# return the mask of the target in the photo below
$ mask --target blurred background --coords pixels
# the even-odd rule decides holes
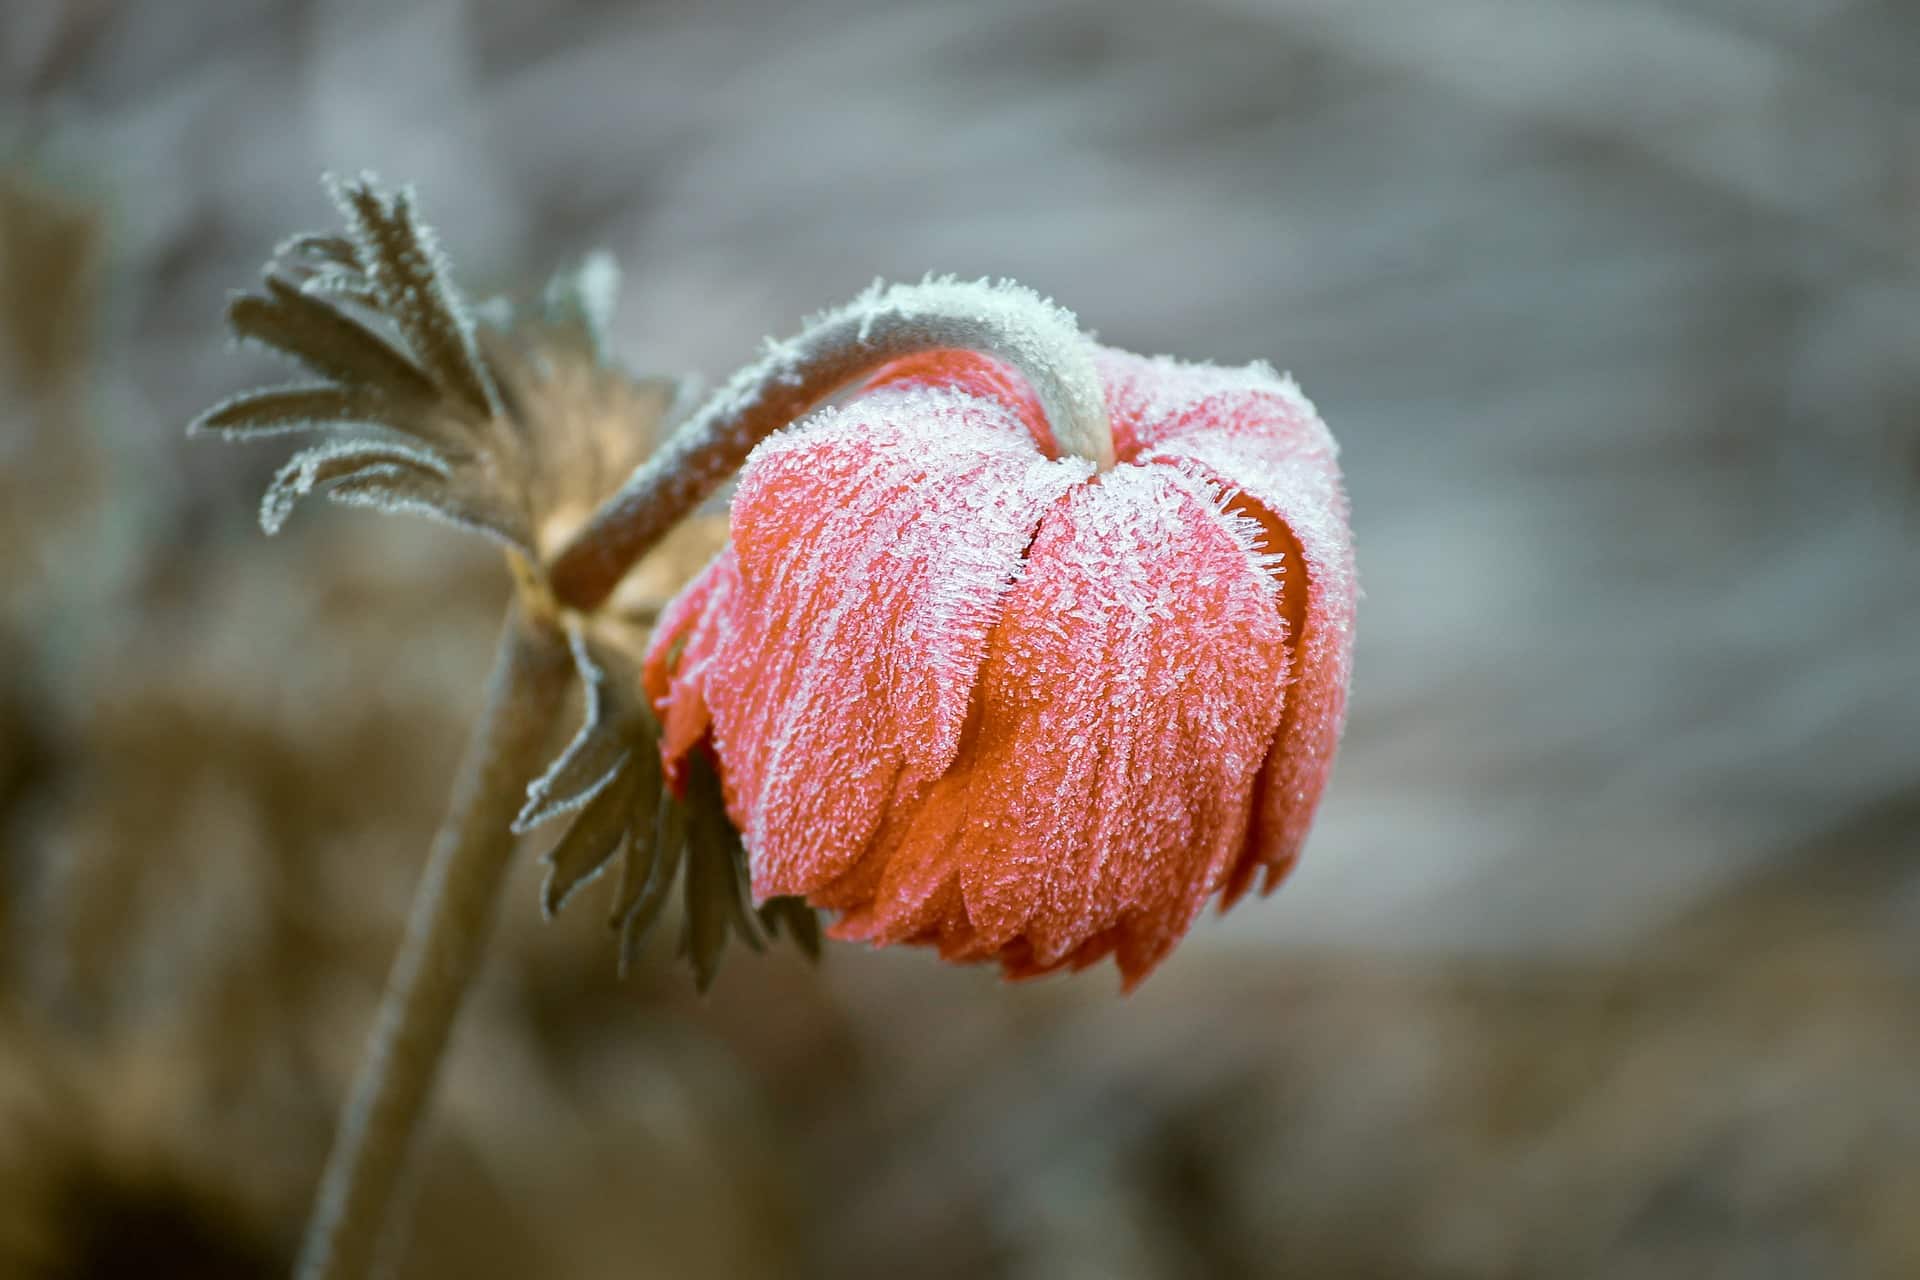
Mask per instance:
[[[224,341],[219,313],[286,233],[333,224],[317,175],[366,167],[417,186],[470,292],[524,289],[589,247],[613,249],[628,273],[615,344],[636,370],[723,376],[771,333],[883,276],[1008,274],[1058,297],[1116,346],[1293,369],[1342,440],[1365,590],[1349,733],[1307,860],[1280,895],[1207,920],[1139,994],[1121,1001],[1111,971],[1014,988],[916,954],[736,955],[704,1001],[663,957],[622,985],[596,909],[539,922],[530,849],[440,1098],[405,1276],[1495,1277],[1920,1276],[1920,199],[1920,12],[1899,0],[1316,0],[596,3],[591,0],[7,0],[0,27],[0,1275],[51,1277],[283,1274],[482,680],[506,584],[493,551],[435,527],[312,508],[271,542],[254,525],[258,491],[287,450],[183,440],[195,413],[276,369]]]

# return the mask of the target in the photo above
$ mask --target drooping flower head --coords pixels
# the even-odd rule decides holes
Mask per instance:
[[[1055,452],[1041,409],[1016,375],[986,356],[940,351],[889,365],[846,407],[824,411],[762,443],[744,467],[732,509],[732,542],[665,612],[645,668],[646,687],[662,715],[669,772],[703,749],[718,761],[729,813],[746,839],[756,896],[798,895],[841,914],[833,934],[874,943],[932,943],[951,961],[995,960],[1014,978],[1086,966],[1112,953],[1130,988],[1164,958],[1212,895],[1229,905],[1261,877],[1270,890],[1293,865],[1327,778],[1344,715],[1355,591],[1347,511],[1330,434],[1292,382],[1263,367],[1225,369],[1102,349],[1098,359],[1119,463],[1109,471]]]

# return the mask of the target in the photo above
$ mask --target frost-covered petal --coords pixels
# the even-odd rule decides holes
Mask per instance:
[[[706,675],[716,749],[724,765],[729,805],[752,853],[756,895],[803,894],[832,880],[857,859],[888,809],[945,773],[956,755],[985,645],[1045,509],[1092,474],[1090,463],[1045,460],[1019,422],[997,403],[949,391],[882,391],[769,439],[749,459],[732,507],[732,536],[739,577],[735,622]]]
[[[1279,556],[1280,606],[1295,648],[1288,711],[1265,768],[1250,846],[1227,885],[1227,904],[1244,892],[1261,865],[1268,867],[1267,888],[1273,887],[1296,859],[1327,778],[1345,714],[1356,589],[1346,498],[1341,488],[1335,443],[1299,386],[1267,365],[1219,366],[1103,348],[1095,356],[1105,389],[1117,455],[1123,461],[1177,466],[1240,494],[1234,507],[1263,526],[1262,548]],[[1039,407],[1018,377],[996,360],[972,353],[942,352],[899,362],[882,373],[886,381],[913,385],[963,387],[1000,398],[1030,423],[1040,421]]]
[[[1221,511],[1218,493],[1179,469],[1123,466],[1071,492],[1048,513],[991,639],[960,755],[920,802],[896,810],[855,878],[876,876],[869,905],[848,911],[837,932],[880,942],[931,940],[956,959],[998,954],[1010,974],[1041,972],[1115,951],[1128,984],[1136,983],[1163,957],[1231,867],[1243,844],[1256,773],[1280,720],[1287,645],[1274,582],[1259,561],[1254,527]]]
[[[683,788],[685,756],[707,735],[712,721],[706,690],[715,657],[730,634],[739,581],[737,561],[730,543],[668,604],[654,628],[642,672],[643,685],[662,722],[661,751],[669,778],[677,792]]]
[[[1161,356],[1145,356],[1101,346],[1095,351],[1095,365],[1101,375],[1117,457],[1122,462],[1138,460],[1145,452],[1192,432],[1226,431],[1237,434],[1327,435],[1314,409],[1293,381],[1260,361],[1244,366],[1222,366]],[[997,401],[1012,411],[1050,457],[1055,451],[1042,407],[1025,380],[1004,361],[972,351],[933,351],[894,361],[875,374],[868,387],[950,388]]]
[[[875,373],[867,384],[869,396],[885,388],[945,388],[999,403],[1011,412],[1015,421],[1026,430],[1040,450],[1050,458],[1059,455],[1039,399],[1022,376],[1009,365],[993,357],[971,351],[939,350],[920,353],[891,362]]]
[[[1268,384],[1212,393],[1179,409],[1173,419],[1147,422],[1147,433],[1161,441],[1141,455],[1142,462],[1186,468],[1238,493],[1233,506],[1264,526],[1263,546],[1280,557],[1281,608],[1288,621],[1292,659],[1285,716],[1268,758],[1248,849],[1227,884],[1223,905],[1228,905],[1249,887],[1258,868],[1268,868],[1264,888],[1272,889],[1296,861],[1329,774],[1344,721],[1357,593],[1347,502],[1341,486],[1334,442],[1310,406],[1289,383],[1270,378]]]
[[[1269,445],[1321,449],[1331,458],[1333,443],[1312,404],[1292,380],[1261,361],[1242,366],[1223,366],[1101,348],[1095,356],[1105,391],[1118,456],[1125,460],[1144,460],[1155,450],[1197,433],[1255,437]]]

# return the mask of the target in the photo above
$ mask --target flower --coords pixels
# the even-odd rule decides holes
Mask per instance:
[[[832,935],[879,944],[932,944],[950,961],[997,961],[1010,978],[1085,967],[1112,954],[1129,990],[1161,962],[1215,893],[1229,906],[1261,877],[1270,891],[1294,864],[1331,766],[1344,715],[1356,591],[1346,507],[1330,435],[1298,388],[1263,365],[1230,370],[1102,349],[1098,358],[1119,464],[1109,471],[1055,452],[1040,405],[1003,364],[951,350],[904,359],[882,370],[856,399],[768,438],[749,458],[732,505],[732,541],[663,613],[641,678],[663,721],[662,754],[674,780],[709,751],[748,852],[755,896],[797,895],[840,914]]]

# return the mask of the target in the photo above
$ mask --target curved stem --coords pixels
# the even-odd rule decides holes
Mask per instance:
[[[771,345],[762,359],[740,371],[685,423],[595,514],[547,568],[554,597],[569,607],[586,610],[601,604],[634,560],[725,481],[761,439],[792,422],[856,378],[900,357],[936,349],[968,349],[1003,358],[1025,376],[1039,398],[1059,449],[1093,460],[1103,471],[1114,464],[1113,444],[1091,342],[1079,331],[1074,315],[1017,286],[932,280],[920,284],[875,288],[849,305],[814,319],[793,340]]]
[[[371,1037],[346,1103],[318,1193],[296,1274],[303,1280],[367,1280],[382,1248],[386,1212],[394,1197],[465,993],[482,956],[504,872],[515,844],[511,823],[547,747],[555,708],[562,704],[573,669],[566,642],[548,623],[528,619],[517,605],[507,615],[483,713],[472,731],[444,821],[423,874]]]

